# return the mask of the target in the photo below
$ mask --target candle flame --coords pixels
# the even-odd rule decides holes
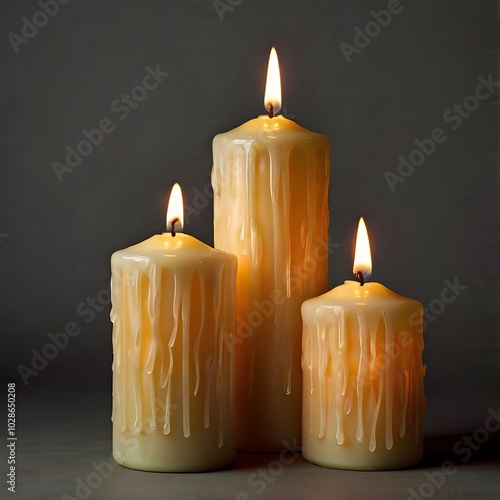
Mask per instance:
[[[175,183],[172,189],[169,200],[167,210],[166,219],[167,231],[172,231],[172,223],[175,222],[175,232],[182,232],[183,229],[184,219],[183,201],[182,192],[179,184]]]
[[[354,274],[361,272],[365,276],[370,275],[372,271],[372,263],[369,239],[365,222],[362,216],[359,221],[356,240],[355,252],[353,270]]]
[[[276,114],[281,108],[281,84],[279,64],[276,49],[272,47],[269,58],[265,91],[264,102],[266,109],[269,109],[272,104],[273,107],[273,113]]]

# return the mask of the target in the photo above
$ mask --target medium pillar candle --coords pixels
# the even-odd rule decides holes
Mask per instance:
[[[116,462],[130,468],[151,471],[184,472],[201,471],[219,468],[232,462],[235,454],[234,423],[234,359],[232,346],[235,316],[235,281],[237,261],[235,257],[209,247],[191,236],[177,232],[182,229],[180,222],[172,232],[156,235],[138,244],[114,253],[111,260],[112,274],[113,371],[113,455]]]

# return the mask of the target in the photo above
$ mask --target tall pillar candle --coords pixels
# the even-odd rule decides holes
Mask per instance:
[[[238,259],[237,286],[237,323],[235,339],[236,365],[236,423],[237,449],[268,452],[282,450],[285,441],[299,445],[301,437],[301,327],[300,308],[303,301],[327,290],[328,230],[329,141],[325,136],[308,131],[291,120],[273,114],[279,110],[279,99],[269,95],[272,75],[269,69],[266,90],[266,104],[270,110],[270,116],[260,116],[227,133],[217,135],[213,142],[214,165],[213,170],[215,247],[236,255]],[[273,54],[269,62],[273,66]]]
[[[423,381],[425,368],[422,363],[423,339],[422,325],[423,308],[420,302],[399,295],[379,283],[364,283],[363,275],[369,271],[363,264],[355,264],[355,272],[362,282],[348,281],[319,297],[305,301],[302,307],[303,327],[303,455],[309,461],[324,466],[345,469],[373,470],[402,468],[420,462],[423,452],[423,415],[425,404]]]
[[[167,219],[176,223],[171,232],[156,235],[138,244],[114,253],[111,260],[112,273],[113,373],[113,455],[116,462],[130,468],[151,471],[186,472],[215,469],[231,463],[235,454],[234,425],[234,359],[232,345],[235,316],[235,281],[237,261],[235,257],[209,247],[193,237],[181,233],[181,217],[167,215]]]

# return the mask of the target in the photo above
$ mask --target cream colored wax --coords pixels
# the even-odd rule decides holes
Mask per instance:
[[[285,441],[299,444],[301,439],[301,327],[300,308],[303,301],[327,290],[328,230],[329,141],[325,136],[311,132],[282,116],[260,116],[231,131],[215,136],[213,143],[213,170],[215,247],[236,255],[238,259],[237,286],[237,324],[235,341],[236,363],[236,435],[238,449],[250,451],[281,451]]]
[[[361,286],[359,282],[348,281],[319,297],[305,301],[302,307],[303,327],[303,454],[306,459],[316,464],[334,468],[369,470],[402,468],[420,462],[423,451],[423,416],[425,400],[423,383],[425,368],[422,362],[423,341],[422,324],[423,308],[420,303],[397,294],[379,283],[369,282]]]
[[[112,270],[113,374],[113,456],[117,463],[131,468],[150,471],[188,472],[215,469],[232,463],[235,453],[234,428],[234,359],[231,346],[234,331],[236,258],[207,246],[189,235],[164,233],[113,254],[111,261]]]

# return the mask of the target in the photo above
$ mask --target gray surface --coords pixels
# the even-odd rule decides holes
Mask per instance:
[[[311,130],[328,134],[332,144],[332,175],[330,188],[331,240],[341,244],[330,260],[330,287],[351,278],[353,234],[360,214],[366,218],[373,247],[374,279],[427,305],[440,298],[446,278],[468,287],[426,327],[427,430],[435,435],[471,431],[484,424],[488,408],[499,408],[500,340],[498,305],[498,89],[454,131],[442,114],[474,92],[480,75],[496,80],[499,49],[498,8],[494,1],[455,1],[427,2],[402,0],[403,11],[348,64],[338,44],[353,43],[354,29],[373,19],[369,11],[387,8],[387,1],[243,1],[220,20],[211,0],[85,2],[72,0],[15,54],[6,34],[21,33],[23,15],[31,19],[40,8],[34,1],[5,2],[0,19],[0,72],[0,320],[5,344],[0,359],[0,372],[5,381],[18,378],[18,365],[31,365],[32,349],[42,350],[50,333],[61,331],[70,320],[83,329],[29,384],[25,397],[34,397],[43,387],[110,388],[111,343],[108,305],[91,317],[77,311],[80,304],[108,287],[110,253],[163,231],[167,193],[176,180],[183,186],[187,205],[194,206],[196,189],[202,191],[210,180],[212,137],[264,112],[262,98],[269,46],[277,46],[282,72],[285,114]],[[43,472],[49,463],[83,473],[95,455],[107,453],[109,431],[95,415],[91,427],[68,410],[50,417],[50,425],[62,432],[55,442],[48,434],[45,449],[35,437],[36,413],[24,439],[26,465],[39,464],[40,491],[54,486],[52,475]],[[415,147],[413,140],[427,138],[437,126],[444,128],[449,138],[392,193],[383,175],[386,170],[396,171],[399,154],[407,157]],[[66,145],[77,146],[84,129],[94,128],[106,116],[117,126],[74,171],[58,182],[50,163],[64,160]],[[149,65],[170,73],[124,121],[109,109],[112,102],[141,82]],[[319,490],[324,479],[356,488],[385,486],[384,475],[356,475],[325,471],[298,463],[293,466],[316,475]],[[185,230],[208,243],[212,243],[212,203],[190,218]],[[104,487],[111,496],[121,477],[132,490],[137,474],[118,469]],[[471,463],[457,479],[463,485],[450,490],[449,497],[468,494],[466,484],[476,465]],[[195,479],[148,476],[155,486],[172,481],[185,486]],[[64,431],[73,427],[78,443],[64,444]],[[36,467],[20,473],[20,480],[36,479]],[[64,448],[74,450],[74,468],[61,454]],[[218,487],[232,489],[229,470]],[[56,488],[69,488],[74,474]],[[301,476],[288,473],[299,485]]]
[[[418,492],[422,484],[430,482],[426,474],[439,475],[444,460],[450,460],[456,465],[456,472],[446,478],[443,485],[433,491],[425,486],[422,493],[431,492],[434,499],[500,499],[500,467],[499,441],[491,439],[465,463],[452,450],[454,443],[463,439],[463,435],[438,437],[428,436],[424,461],[418,466],[409,470],[378,472],[359,472],[328,469],[310,464],[299,457],[289,465],[284,466],[280,474],[268,482],[263,479],[268,470],[281,470],[275,463],[280,455],[238,453],[234,464],[224,470],[200,474],[167,474],[133,471],[114,464],[110,459],[111,448],[110,397],[101,397],[95,393],[76,392],[41,393],[33,394],[28,390],[19,390],[18,454],[19,458],[18,490],[14,498],[29,499],[61,499],[64,494],[77,498],[78,478],[93,485],[91,499],[195,499],[243,499],[242,493],[253,499],[370,499],[409,498],[409,487]],[[113,464],[107,478],[88,477],[95,472],[93,461],[99,464],[105,461]]]

